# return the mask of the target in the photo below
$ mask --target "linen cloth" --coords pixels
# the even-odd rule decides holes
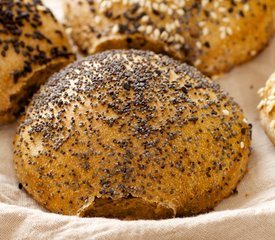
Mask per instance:
[[[12,159],[12,143],[16,129],[16,124],[0,127],[0,240],[15,239],[98,239],[142,239],[147,240],[156,239],[193,239],[243,239],[248,240],[252,239],[275,240],[275,148],[265,134],[260,125],[258,113],[256,107],[259,101],[257,90],[264,85],[267,78],[275,69],[275,40],[274,38],[268,48],[254,60],[235,69],[218,80],[222,87],[232,95],[243,108],[248,119],[253,125],[253,151],[249,165],[249,171],[238,186],[238,194],[230,197],[217,206],[214,212],[193,217],[153,221],[124,221],[100,218],[82,218],[65,216],[49,213],[40,207],[23,191],[18,189],[18,181],[15,175]],[[45,4],[50,6],[58,18],[62,19],[61,1],[45,0]]]

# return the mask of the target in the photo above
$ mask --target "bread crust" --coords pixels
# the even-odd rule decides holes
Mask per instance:
[[[1,33],[0,38],[0,124],[4,124],[13,121],[24,106],[24,104],[34,91],[38,89],[41,84],[45,82],[52,73],[59,70],[75,59],[73,54],[63,27],[57,21],[49,9],[44,6],[41,2],[28,0],[20,1],[4,1],[0,3],[0,29]]]
[[[131,48],[147,50],[151,50],[157,53],[164,53],[172,57],[186,62],[196,67],[202,72],[209,76],[219,75],[242,63],[251,59],[259,53],[268,43],[274,31],[274,22],[272,13],[274,12],[274,1],[270,0],[240,1],[199,1],[193,0],[160,2],[155,0],[145,1],[128,0],[106,1],[97,0],[93,1],[83,0],[75,1],[65,0],[65,13],[68,29],[75,43],[84,54],[91,54],[108,49],[126,49]]]
[[[244,119],[242,111],[236,102],[216,84],[193,68],[165,56],[147,52],[132,50],[124,51],[119,50],[100,53],[78,61],[53,76],[49,80],[33,98],[18,129],[14,143],[14,160],[18,178],[27,192],[44,207],[53,212],[64,214],[94,217],[112,217],[124,219],[156,219],[194,215],[212,210],[220,201],[235,192],[237,184],[245,174],[250,153],[251,127]]]
[[[261,98],[261,100],[258,106],[258,111],[259,109],[260,115],[261,123],[266,133],[269,137],[271,141],[275,144],[275,73],[273,73],[268,80],[265,87],[259,90],[259,94]]]

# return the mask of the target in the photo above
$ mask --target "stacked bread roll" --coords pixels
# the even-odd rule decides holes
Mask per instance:
[[[64,214],[94,217],[113,217],[123,219],[155,219],[188,216],[209,211],[223,199],[235,192],[236,186],[246,172],[250,148],[251,127],[247,122],[238,104],[209,79],[199,73],[196,69],[164,56],[148,52],[129,50],[104,52],[76,62],[53,76],[32,100],[18,129],[14,145],[15,163],[18,176],[25,190],[43,206],[53,212]]]

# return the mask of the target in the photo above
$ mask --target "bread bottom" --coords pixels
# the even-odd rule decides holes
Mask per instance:
[[[105,217],[122,219],[126,220],[149,219],[163,219],[175,217],[176,213],[174,207],[161,204],[147,201],[142,198],[138,197],[133,197],[131,196],[127,198],[123,198],[116,200],[109,198],[95,198],[92,203],[87,205],[83,207],[78,211],[78,215],[82,217]]]

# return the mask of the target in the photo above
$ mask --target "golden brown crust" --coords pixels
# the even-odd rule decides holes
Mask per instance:
[[[272,13],[274,9],[274,0],[239,1],[235,0],[217,1],[210,1],[206,0],[200,1],[193,0],[177,1],[172,0],[159,2],[155,0],[147,1],[128,0],[106,1],[99,0],[91,1],[85,0],[73,1],[67,0],[65,6],[65,14],[69,31],[74,41],[81,51],[86,54],[91,54],[108,49],[122,49],[133,48],[153,51],[159,53],[164,53],[174,58],[182,60],[195,66],[204,73],[210,76],[216,75],[226,72],[236,65],[240,64],[252,58],[266,46],[273,34],[274,24]]]
[[[124,219],[136,219],[141,218],[152,219],[192,215],[211,210],[220,201],[231,194],[246,171],[250,146],[251,126],[247,124],[240,108],[220,87],[191,67],[167,57],[150,52],[132,51],[107,51],[76,62],[52,77],[33,99],[17,131],[14,146],[14,161],[19,179],[28,193],[41,204],[50,211],[68,215],[116,217]]]
[[[261,102],[259,103],[258,108],[260,112],[260,116],[262,125],[264,127],[265,131],[270,138],[273,143],[275,144],[275,73],[270,76],[270,77],[267,82],[265,87],[259,90],[259,94],[261,98]]]
[[[52,14],[49,9],[42,5],[40,1],[23,0],[25,1],[2,1],[0,4],[0,93],[0,124],[7,123],[14,120],[18,112],[22,108],[26,98],[30,97],[34,90],[38,89],[54,71],[58,70],[74,60],[74,58],[63,27],[57,21]]]
[[[220,1],[219,6],[215,7],[216,0],[206,6],[206,10],[213,16],[210,21],[205,15],[200,20],[200,22],[205,22],[202,28],[202,32],[207,32],[210,34],[206,34],[200,37],[200,41],[204,47],[202,49],[202,53],[200,56],[196,66],[204,72],[211,75],[225,72],[231,69],[236,65],[246,62],[254,57],[264,49],[273,35],[274,31],[274,21],[273,17],[274,9],[274,0],[233,1],[228,0],[224,1]],[[210,47],[204,45],[208,42]]]

